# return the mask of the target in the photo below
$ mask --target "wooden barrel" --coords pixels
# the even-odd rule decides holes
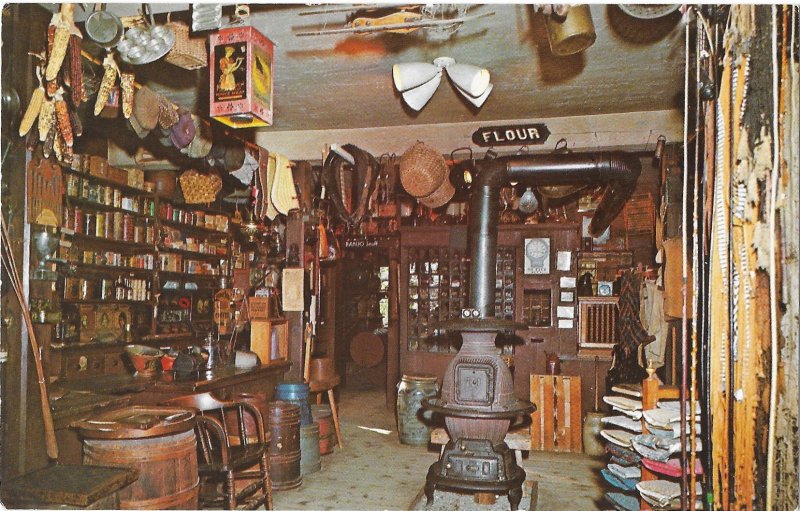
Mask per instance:
[[[320,454],[324,455],[332,453],[338,442],[335,434],[335,430],[331,410],[328,404],[315,405],[311,405],[311,411],[313,419],[319,426],[319,442]]]
[[[400,443],[412,445],[427,445],[430,441],[431,428],[419,419],[418,414],[421,408],[422,400],[426,397],[436,396],[438,392],[437,380],[435,376],[423,375],[403,375],[401,381],[398,385],[397,404],[397,418]]]
[[[320,429],[318,423],[312,421],[312,424],[305,426],[301,426],[300,431],[301,455],[301,475],[307,475],[321,470],[320,451]]]
[[[139,478],[133,483],[120,490],[120,509],[197,509],[199,484],[196,437],[194,430],[194,415],[192,411],[160,407],[130,407],[78,423],[84,442],[84,465],[120,466],[136,468],[139,472]]]
[[[268,402],[268,421],[272,439],[269,446],[270,479],[274,490],[286,490],[298,487],[302,484],[300,430],[300,407],[291,403],[280,401]]]

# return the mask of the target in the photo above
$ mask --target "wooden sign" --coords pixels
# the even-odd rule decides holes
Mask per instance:
[[[550,132],[546,125],[541,123],[534,124],[495,126],[478,128],[472,135],[472,140],[476,145],[484,147],[511,145],[528,145],[532,144],[537,145],[545,143],[549,136]]]

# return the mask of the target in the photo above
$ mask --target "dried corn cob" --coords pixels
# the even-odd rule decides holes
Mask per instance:
[[[115,83],[118,71],[117,65],[113,58],[113,53],[108,53],[103,61],[104,73],[97,95],[94,111],[95,116],[99,115],[103,109],[110,95],[111,90]]]
[[[132,113],[134,90],[134,75],[131,73],[120,73],[120,81],[122,92],[122,109],[124,118],[128,119]]]
[[[45,63],[48,57],[52,54],[54,44],[56,27],[55,19],[60,19],[60,14],[54,14],[48,27],[47,36],[47,44],[45,56]]]
[[[55,126],[55,107],[54,100],[48,98],[44,98],[41,107],[38,120],[39,140],[43,142],[48,138],[49,133]]]
[[[28,134],[26,138],[26,150],[30,152],[34,151],[39,143],[38,127],[36,123],[34,123],[33,127]]]
[[[46,92],[48,97],[53,98],[59,88],[59,84],[57,80],[51,80],[46,82]]]
[[[71,23],[60,13],[56,13],[51,20],[50,26],[55,26],[53,40],[52,51],[49,52],[47,65],[45,73],[45,79],[49,81],[55,79],[60,69],[66,55],[69,44],[71,29]]]
[[[70,120],[69,109],[67,104],[63,97],[65,92],[63,88],[59,88],[54,99],[55,103],[55,109],[57,125],[60,137],[62,137],[66,146],[72,147],[74,142],[72,128]]]
[[[42,148],[43,154],[45,158],[49,158],[52,153],[53,148],[55,141],[57,129],[50,129],[44,141]]]
[[[73,135],[74,139],[82,136],[82,129],[83,131],[82,123],[78,114],[76,110],[72,109],[69,112]]]
[[[65,142],[60,133],[56,130],[54,138],[53,147],[53,151],[56,157],[57,161],[62,161],[64,156],[64,149],[66,146]]]
[[[69,60],[69,79],[71,94],[71,99],[74,106],[78,107],[82,101],[83,91],[83,74],[81,50],[81,44],[82,38],[80,34],[73,33],[70,37],[68,58]]]
[[[45,90],[42,84],[40,71],[37,67],[37,75],[39,79],[39,86],[34,91],[29,102],[26,110],[19,127],[19,135],[24,136],[28,133],[39,115],[45,95]]]

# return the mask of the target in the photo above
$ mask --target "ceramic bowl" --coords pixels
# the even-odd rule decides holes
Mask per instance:
[[[137,373],[147,374],[156,372],[159,365],[159,360],[164,354],[161,350],[147,346],[141,345],[126,345],[125,352]]]

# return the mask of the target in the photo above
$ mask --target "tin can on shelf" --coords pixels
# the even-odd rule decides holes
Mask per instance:
[[[102,202],[104,205],[111,206],[113,205],[114,189],[110,186],[102,186],[103,194],[103,198]]]
[[[70,174],[66,175],[66,181],[65,185],[66,191],[66,195],[72,197],[76,197],[79,193],[80,181],[80,177]]]
[[[112,203],[115,208],[121,208],[122,199],[122,195],[121,190],[117,189],[113,189],[113,196]]]
[[[134,234],[133,217],[128,214],[123,214],[123,219],[122,226],[123,224],[122,241],[133,241]]]
[[[84,233],[88,235],[92,236],[96,235],[96,222],[95,215],[91,213],[86,213],[84,216]]]
[[[84,216],[82,210],[77,206],[72,209],[73,217],[72,227],[75,232],[80,234],[84,232]]]
[[[113,222],[112,235],[114,240],[123,240],[123,218],[124,214],[121,212],[114,212],[113,217]]]
[[[94,235],[98,237],[104,237],[105,233],[105,216],[102,212],[95,215],[95,228]]]

